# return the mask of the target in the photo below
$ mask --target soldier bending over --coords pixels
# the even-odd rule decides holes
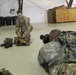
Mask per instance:
[[[15,44],[18,45],[30,45],[30,35],[31,37],[30,33],[33,29],[32,25],[30,23],[30,19],[27,17],[23,16],[22,12],[20,11],[17,12],[18,16],[16,20],[16,30],[15,28],[16,32],[16,33],[18,37],[15,37]]]

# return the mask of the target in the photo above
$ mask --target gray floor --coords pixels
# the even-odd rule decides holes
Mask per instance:
[[[39,51],[43,44],[41,40],[39,38],[40,35],[43,34],[49,33],[52,29],[68,30],[71,30],[76,31],[76,22],[72,22],[70,23],[58,23],[54,24],[40,23],[32,24],[34,27],[33,31],[31,33],[32,37],[31,35],[31,40],[32,42],[30,46],[26,46],[25,48],[25,46],[21,47],[18,47],[14,45],[13,47],[6,49],[2,47],[0,47],[0,68],[4,68],[9,70],[13,75],[48,75],[44,70],[43,68],[39,66],[37,58],[38,54]],[[5,27],[1,27],[0,30],[0,43],[3,43],[3,40],[7,37],[14,38],[16,36],[15,31],[15,26],[3,26]]]

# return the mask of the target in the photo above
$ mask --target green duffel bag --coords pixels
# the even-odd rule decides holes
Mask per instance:
[[[1,44],[1,48],[2,47],[8,48],[13,46],[13,39],[11,38],[5,38],[4,43],[5,44]]]

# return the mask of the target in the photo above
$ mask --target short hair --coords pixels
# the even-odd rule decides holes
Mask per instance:
[[[22,15],[22,12],[21,11],[17,11],[17,14],[21,13]]]
[[[60,35],[62,31],[58,29],[53,29],[50,33],[49,35],[50,41],[54,39]]]

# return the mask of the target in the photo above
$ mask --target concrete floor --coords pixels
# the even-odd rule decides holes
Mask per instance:
[[[73,22],[69,23],[58,23],[54,24],[40,23],[32,24],[34,27],[33,31],[31,33],[32,36],[31,39],[32,42],[30,46],[25,46],[19,47],[14,45],[13,47],[6,49],[2,47],[0,47],[0,68],[4,68],[9,70],[13,75],[48,75],[41,66],[39,66],[37,58],[38,54],[39,51],[42,46],[43,45],[42,40],[39,39],[39,37],[41,34],[45,34],[48,33],[53,29],[67,30],[71,30],[76,31],[76,22]],[[0,43],[3,43],[3,40],[8,37],[13,38],[16,36],[15,31],[15,26],[3,26],[5,27],[1,27],[0,30]]]

